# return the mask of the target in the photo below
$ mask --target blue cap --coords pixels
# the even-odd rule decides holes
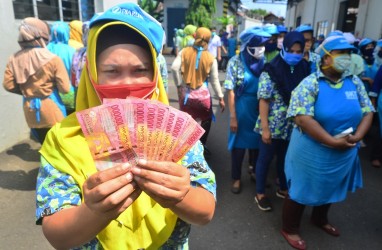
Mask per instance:
[[[330,36],[322,42],[322,44],[317,48],[316,53],[320,54],[321,59],[326,53],[330,53],[330,51],[335,50],[350,50],[354,52],[357,52],[357,49],[348,42],[344,36]]]
[[[279,33],[287,33],[288,32],[286,27],[282,25],[278,25],[277,28]]]
[[[123,3],[115,6],[98,15],[93,17],[90,22],[90,28],[97,24],[109,21],[120,21],[125,23],[133,27],[143,33],[152,44],[154,48],[159,55],[162,47],[162,43],[164,35],[164,31],[160,23],[147,13],[143,10],[136,4],[132,3]]]
[[[271,35],[278,35],[279,33],[278,28],[274,25],[265,25],[264,27],[263,25],[263,30]]]
[[[380,47],[382,47],[382,39],[381,39],[377,41],[376,45]]]
[[[359,42],[358,47],[360,48],[374,42],[372,39],[368,38],[365,38],[363,39]]]
[[[258,45],[259,45],[267,41],[271,36],[270,34],[266,32],[260,27],[250,27],[252,28],[248,28],[241,32],[240,37],[241,44],[240,51],[243,51],[247,46],[248,45],[253,43],[252,39],[253,40],[256,36],[258,39],[258,40],[255,46]]]
[[[331,32],[328,34],[328,37],[333,36],[343,36],[343,32],[339,30],[335,30]]]
[[[301,25],[296,28],[295,31],[303,33],[306,32],[313,32],[313,30],[312,26],[308,25],[304,25],[306,24],[302,25]]]

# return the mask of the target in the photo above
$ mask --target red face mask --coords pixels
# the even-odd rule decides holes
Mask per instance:
[[[105,85],[93,84],[94,87],[101,101],[105,98],[109,98],[126,99],[126,97],[135,97],[143,99],[151,98],[152,95],[155,89],[156,89],[155,82],[151,82],[147,83],[131,84],[109,85]]]
[[[91,82],[102,103],[104,98],[115,99],[125,99],[128,97],[136,97],[142,99],[151,99],[153,92],[157,89],[156,85],[156,81],[146,83],[130,84],[106,85],[100,84],[96,84],[91,77],[90,73],[88,73]],[[88,62],[86,59],[86,65],[88,68]],[[89,67],[87,72],[90,72]]]

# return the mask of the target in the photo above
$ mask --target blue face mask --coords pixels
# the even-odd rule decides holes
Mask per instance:
[[[288,65],[293,66],[294,66],[299,63],[302,59],[303,58],[303,54],[297,54],[285,52],[283,49],[282,52],[280,54],[283,59]]]
[[[211,35],[213,38],[216,34],[216,32],[212,32]]]

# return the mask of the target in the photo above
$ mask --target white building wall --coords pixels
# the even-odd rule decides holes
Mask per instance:
[[[356,24],[355,35],[359,37],[368,37],[376,40],[382,38],[382,17],[381,13],[382,7],[382,1],[378,0],[367,0],[365,1],[360,1],[359,8],[358,16]]]
[[[1,85],[0,90],[0,152],[29,137],[29,129],[26,123],[22,107],[22,96],[6,92]],[[20,48],[17,42],[18,34],[18,28],[21,20],[15,20],[14,15],[12,0],[7,0],[5,1],[0,1],[0,34],[4,34],[1,38],[0,55],[0,76],[1,82],[3,84],[4,72],[9,56],[18,51]]]
[[[123,3],[130,2],[137,3],[137,0],[105,0],[101,1],[103,2],[103,10],[101,11],[104,11],[118,4]]]
[[[335,30],[337,26],[337,21],[339,14],[339,9],[340,3],[346,0],[305,0],[298,3],[298,4],[287,9],[285,24],[288,28],[295,28],[296,24],[296,18],[301,16],[301,24],[311,24],[316,30],[317,26],[317,23],[323,21],[328,21],[328,32]],[[368,37],[376,40],[382,38],[382,18],[381,13],[382,5],[382,1],[378,0],[360,0],[359,5],[357,20],[355,28],[355,36],[360,37]]]

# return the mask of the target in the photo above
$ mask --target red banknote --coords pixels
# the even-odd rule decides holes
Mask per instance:
[[[204,132],[203,128],[188,114],[157,101],[129,98],[127,99],[105,99],[103,104],[99,106],[77,112],[76,115],[89,147],[92,156],[99,170],[111,167],[114,163],[129,162],[134,165],[139,158],[151,160],[168,161],[178,162],[200,138]]]

